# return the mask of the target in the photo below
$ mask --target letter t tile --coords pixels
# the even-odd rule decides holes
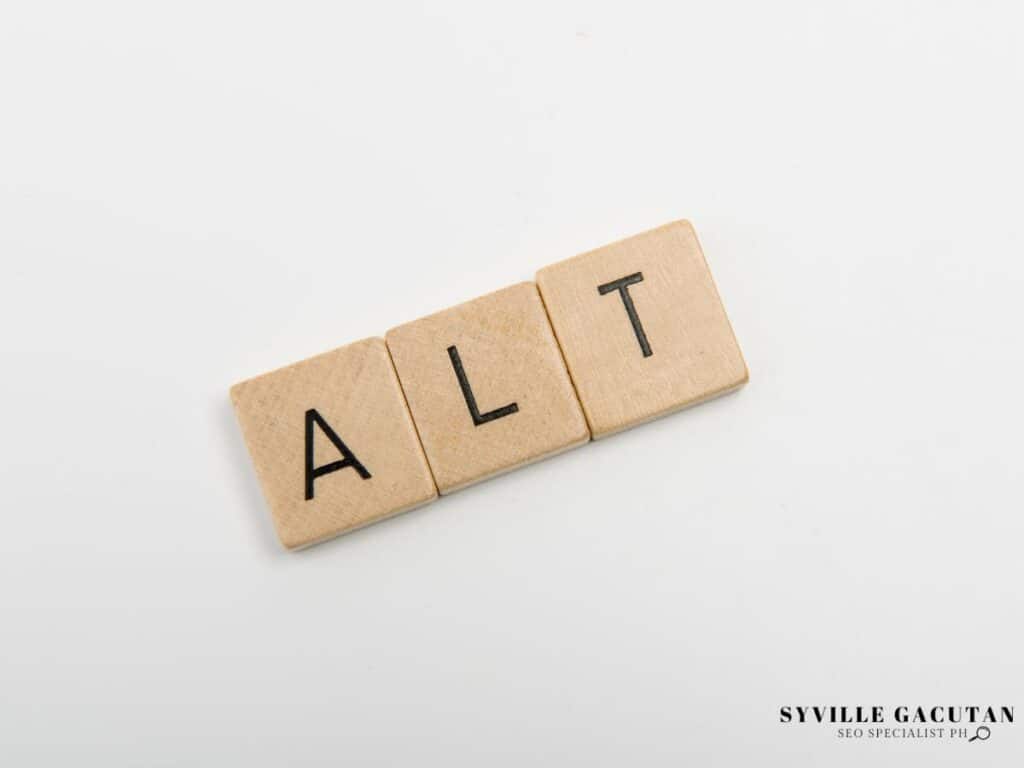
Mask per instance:
[[[691,224],[679,221],[555,264],[538,271],[537,282],[594,439],[596,439],[738,388],[748,380],[747,369]]]

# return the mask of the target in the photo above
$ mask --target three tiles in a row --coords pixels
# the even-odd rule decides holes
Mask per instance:
[[[541,269],[533,282],[520,283],[387,331],[385,338],[366,339],[235,385],[230,395],[281,541],[289,549],[304,547],[422,505],[460,488],[735,389],[747,381],[748,371],[690,222],[679,221]]]

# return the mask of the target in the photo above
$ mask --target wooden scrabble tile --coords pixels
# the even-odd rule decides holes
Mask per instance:
[[[231,390],[231,397],[281,542],[288,548],[300,548],[424,504],[438,496],[383,338],[370,338],[237,384]]]
[[[748,381],[747,369],[693,229],[688,221],[679,221],[541,269],[536,279],[594,439],[596,439],[735,389]]]
[[[521,283],[393,329],[385,337],[441,495],[588,441],[590,435],[535,284]]]

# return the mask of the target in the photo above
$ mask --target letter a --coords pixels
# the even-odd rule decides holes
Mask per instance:
[[[348,467],[354,468],[363,480],[371,479],[371,474],[353,453],[349,449],[328,423],[319,414],[316,409],[308,409],[305,415],[305,500],[312,500],[314,496],[314,482],[316,478]],[[343,460],[335,461],[316,468],[314,459],[314,424],[318,426],[343,456]]]

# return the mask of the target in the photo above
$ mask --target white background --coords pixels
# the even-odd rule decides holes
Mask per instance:
[[[1024,723],[996,727],[989,742],[840,741],[831,726],[780,724],[781,705],[1008,705],[1024,719],[1022,497],[1024,18],[1017,3],[973,2],[504,4],[80,3],[6,2],[0,11],[0,330],[3,348],[0,530],[0,764],[12,766],[350,766],[1021,765]],[[742,392],[525,469],[298,555],[280,551],[226,395],[232,383],[532,276],[538,267],[683,216],[694,222],[752,373]]]

